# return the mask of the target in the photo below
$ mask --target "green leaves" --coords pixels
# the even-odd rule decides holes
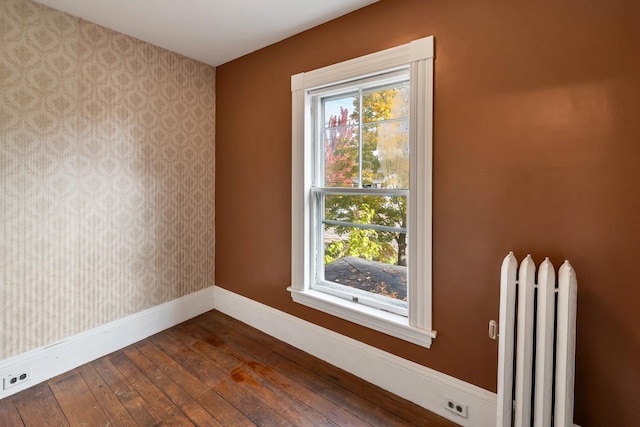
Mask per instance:
[[[393,240],[397,237],[397,233],[345,226],[333,226],[334,232],[341,237],[346,235],[346,239],[338,240],[326,245],[324,259],[326,264],[346,256],[353,256],[395,265],[398,260],[398,254],[393,244]],[[332,196],[330,200],[334,202],[328,210],[327,218],[360,224],[377,224],[381,223],[379,212],[380,208],[380,200],[390,199],[389,197],[369,196]],[[329,230],[331,226],[326,225],[324,229]],[[363,199],[369,199],[363,202],[358,202]],[[371,205],[374,200],[377,205]]]

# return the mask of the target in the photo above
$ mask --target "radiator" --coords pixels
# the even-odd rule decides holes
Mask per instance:
[[[498,363],[498,378],[497,427],[547,426],[562,427],[573,426],[577,284],[575,272],[568,260],[559,268],[557,283],[554,267],[547,257],[538,268],[536,281],[536,265],[529,254],[519,266],[515,257],[511,251],[503,260],[501,272]]]

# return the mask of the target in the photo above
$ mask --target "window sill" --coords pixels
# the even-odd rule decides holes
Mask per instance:
[[[303,291],[289,287],[293,301],[301,304],[369,328],[429,349],[432,341],[436,336],[436,331],[425,330],[410,326],[407,317],[402,316],[356,303],[337,297],[313,290],[307,290]]]

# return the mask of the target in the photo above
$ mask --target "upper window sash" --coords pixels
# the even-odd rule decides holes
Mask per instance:
[[[334,183],[326,182],[325,160],[327,153],[325,143],[327,135],[338,134],[343,135],[352,133],[357,136],[359,153],[358,158],[359,171],[357,176],[355,188],[369,188],[373,183],[365,184],[364,175],[364,139],[371,128],[383,128],[389,124],[405,123],[404,130],[408,133],[410,118],[406,111],[398,115],[385,119],[381,119],[377,117],[368,117],[364,115],[364,105],[367,97],[392,89],[403,91],[408,100],[408,93],[410,89],[410,72],[408,64],[398,70],[392,71],[382,70],[377,74],[364,79],[358,79],[344,83],[306,91],[310,99],[311,105],[309,124],[314,126],[313,130],[313,162],[315,169],[313,185],[317,187],[336,187],[345,188],[344,183]],[[334,127],[326,113],[337,113],[336,109],[326,106],[335,101],[343,101],[353,98],[353,103],[359,107],[351,111],[346,122]],[[408,188],[408,181],[404,187]],[[356,117],[352,120],[354,113]]]

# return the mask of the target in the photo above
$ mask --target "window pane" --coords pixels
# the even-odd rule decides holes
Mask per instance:
[[[358,187],[359,179],[359,140],[357,127],[351,126],[340,126],[342,127],[330,128],[323,132],[324,148],[324,186],[331,187]]]
[[[409,117],[409,82],[405,81],[389,86],[379,87],[370,89],[363,91],[363,123],[369,123],[379,121]]]
[[[324,144],[324,186],[331,187],[359,187],[359,159],[360,153],[357,120],[352,113],[357,101],[357,94],[326,98],[322,100],[322,108],[323,126],[321,138]]]
[[[323,128],[333,128],[348,125],[358,124],[357,114],[354,114],[357,104],[357,94],[347,94],[337,97],[330,97],[324,98],[322,102],[323,118]]]
[[[324,277],[327,281],[368,292],[375,295],[387,297],[401,301],[407,301],[407,268],[390,261],[385,262],[373,260],[369,258],[383,258],[390,260],[398,258],[398,248],[391,236],[381,236],[385,234],[389,235],[393,233],[351,228],[348,232],[341,235],[337,234],[334,229],[325,230],[325,252]],[[350,251],[354,250],[355,245],[360,252],[360,256],[351,255]],[[378,244],[370,244],[376,240]],[[387,244],[379,244],[385,240]]]
[[[408,118],[399,120],[389,121],[368,124],[363,126],[363,186],[370,186],[374,188],[386,188],[409,189],[409,167],[410,163],[409,128]]]

